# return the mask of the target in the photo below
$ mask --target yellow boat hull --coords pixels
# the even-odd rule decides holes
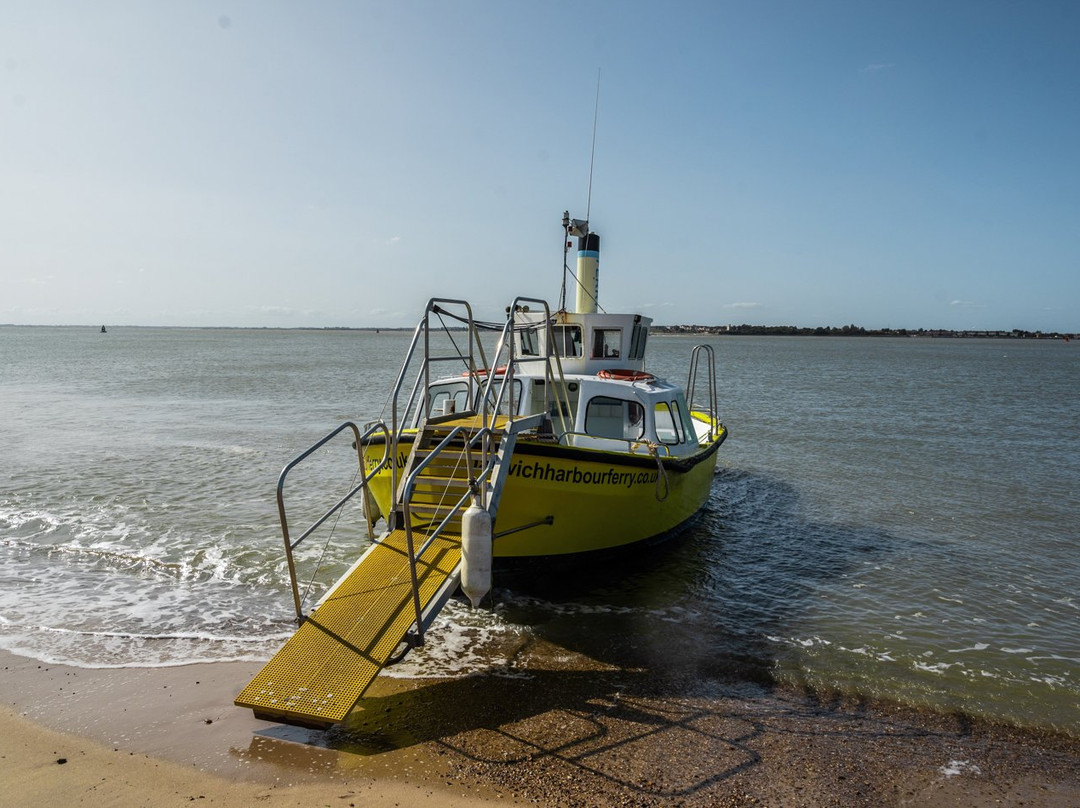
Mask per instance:
[[[494,557],[503,559],[554,556],[609,550],[660,538],[677,530],[695,516],[707,499],[716,463],[717,449],[727,435],[722,426],[716,440],[685,458],[662,458],[660,465],[651,455],[573,448],[519,439],[511,459],[494,526]],[[389,466],[371,481],[372,494],[382,514],[389,513],[391,502],[391,476]],[[382,457],[382,445],[367,447],[367,461],[372,464]],[[409,444],[401,444],[396,462],[400,473],[407,459]]]

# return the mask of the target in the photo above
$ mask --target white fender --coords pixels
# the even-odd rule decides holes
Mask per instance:
[[[462,520],[462,560],[461,589],[470,600],[473,607],[477,607],[484,596],[489,592],[491,587],[492,549],[492,522],[490,514],[474,501],[464,512]]]

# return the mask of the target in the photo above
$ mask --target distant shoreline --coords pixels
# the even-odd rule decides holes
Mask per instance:
[[[1009,331],[997,330],[903,329],[868,329],[852,325],[837,327],[814,327],[743,325],[717,326],[683,325],[666,326],[651,325],[650,330],[652,334],[677,335],[744,336],[802,336],[881,337],[948,338],[1005,339],[1033,339],[1069,341],[1080,337],[1077,333],[1030,331],[1015,329]]]
[[[1080,332],[1032,331],[1019,329],[999,330],[972,329],[968,330],[887,328],[869,329],[854,325],[815,327],[753,325],[653,325],[649,327],[652,335],[695,336],[788,336],[937,338],[1055,340],[1068,342],[1080,338]],[[390,332],[412,332],[415,327],[349,326],[218,326],[142,325],[118,324],[107,327],[125,329],[272,331]],[[100,330],[98,325],[78,324],[56,325],[0,323],[0,328],[63,328]],[[447,329],[451,331],[465,331],[464,326]]]

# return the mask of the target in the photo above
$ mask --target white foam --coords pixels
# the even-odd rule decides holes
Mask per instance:
[[[987,643],[977,642],[974,646],[955,649],[948,649],[948,653],[961,653],[973,651],[979,652],[985,650],[989,647]]]
[[[962,605],[964,604],[964,601],[961,599],[949,597],[942,595],[937,595],[937,598],[942,601],[954,603]]]
[[[270,641],[283,642],[292,636],[293,632],[285,632],[272,636],[261,636],[257,637],[243,636],[218,635],[195,632],[151,633],[122,632],[118,631],[86,631],[42,626],[35,629],[40,632],[84,637],[113,638],[139,640],[184,640],[204,642],[222,642],[260,644]]]
[[[286,637],[274,635],[251,637],[215,637],[207,635],[131,635],[120,632],[85,632],[40,628],[36,631],[0,634],[0,649],[49,664],[59,664],[88,669],[145,668],[170,667],[190,664],[226,661],[267,661]]]
[[[806,648],[811,648],[817,646],[828,646],[833,645],[831,641],[818,636],[806,638],[790,637],[782,637],[775,635],[766,635],[766,639],[775,643]],[[846,649],[841,648],[841,650],[850,650]]]
[[[1042,661],[1047,660],[1062,661],[1080,665],[1080,657],[1072,657],[1055,654],[1050,654],[1048,655],[1033,656],[1028,658],[1028,661]]]
[[[929,673],[938,674],[943,674],[951,668],[957,665],[959,663],[941,663],[931,664],[916,661],[913,665],[915,669]]]
[[[386,669],[383,674],[394,678],[413,679],[436,678],[458,678],[482,672],[516,676],[522,673],[513,668],[513,660],[530,634],[526,628],[506,622],[498,611],[475,610],[455,600],[451,600],[436,619],[426,634],[424,646],[411,651],[403,661]]]
[[[952,760],[938,770],[947,778],[967,773],[977,775],[982,773],[978,766],[968,761],[960,760]]]

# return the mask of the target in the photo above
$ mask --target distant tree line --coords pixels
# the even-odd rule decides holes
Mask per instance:
[[[852,324],[836,327],[821,327],[771,326],[742,324],[738,325],[708,326],[696,325],[650,326],[653,334],[675,334],[732,335],[736,336],[751,335],[781,336],[902,337],[962,338],[1025,339],[1044,339],[1069,340],[1079,337],[1076,333],[1029,331],[1019,329],[1001,330],[905,329],[868,329]]]

